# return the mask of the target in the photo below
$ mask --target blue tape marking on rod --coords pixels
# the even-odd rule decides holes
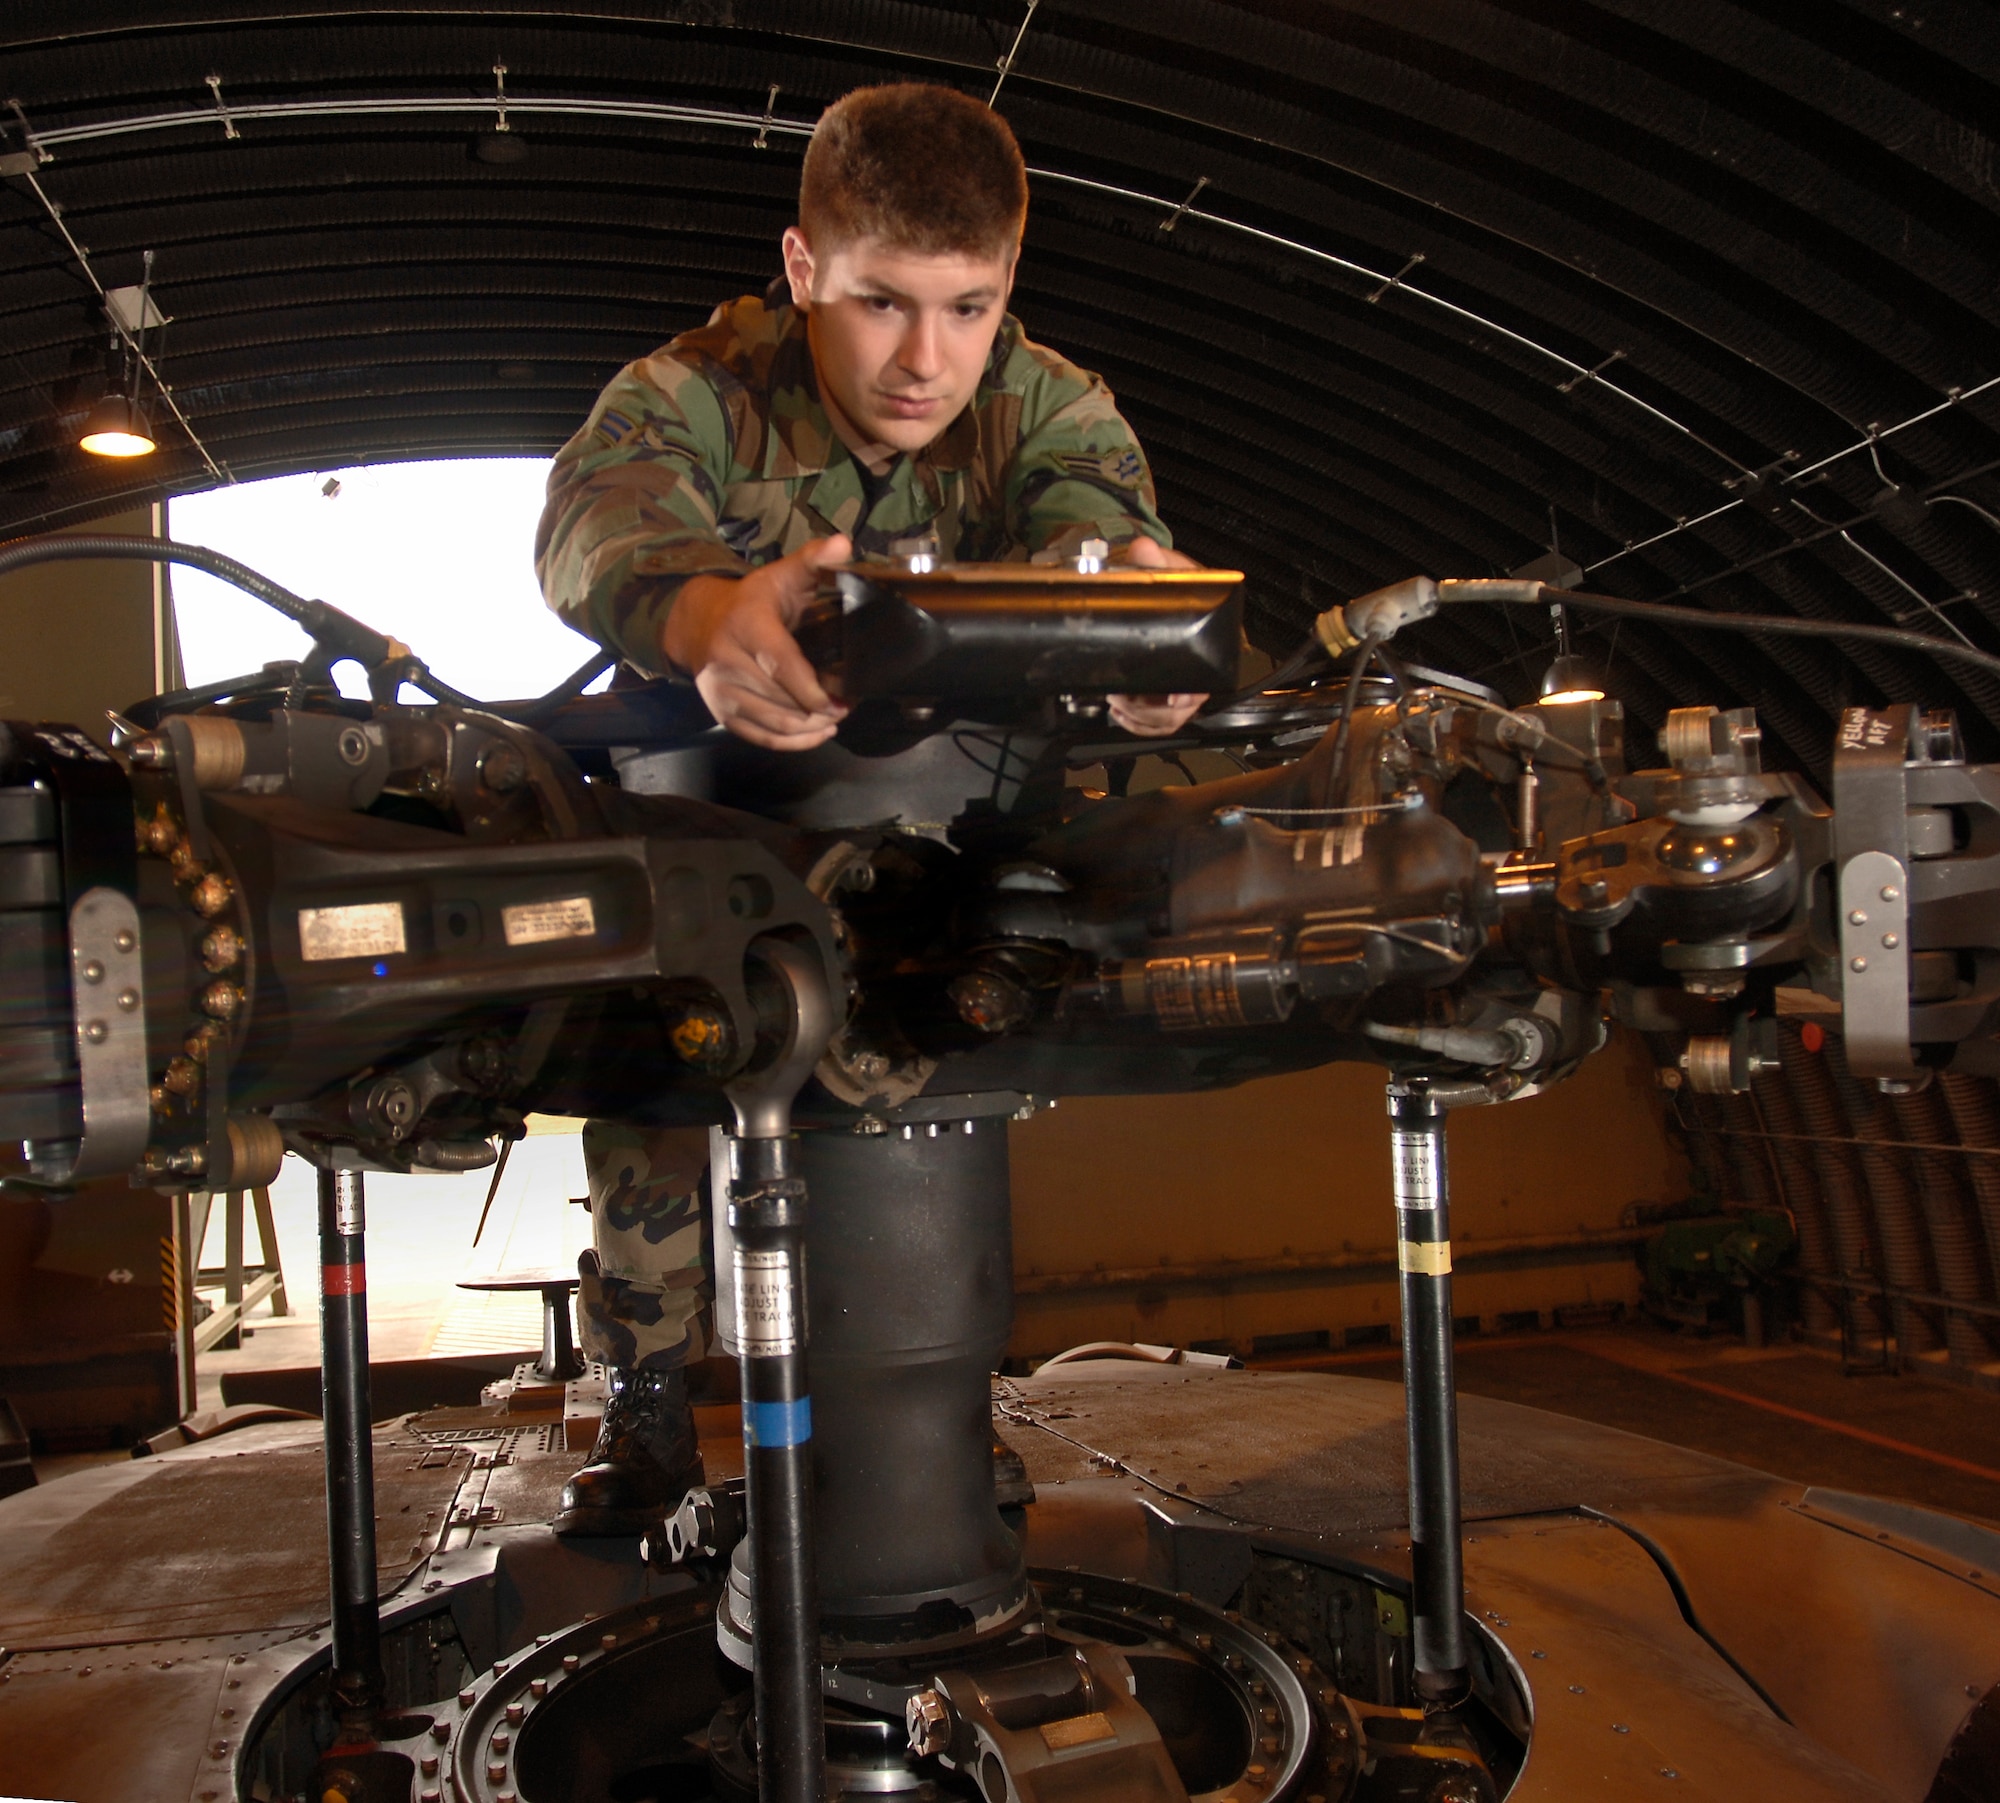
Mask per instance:
[[[802,1397],[790,1402],[745,1402],[743,1418],[746,1444],[752,1447],[779,1448],[805,1444],[812,1436],[810,1397]]]

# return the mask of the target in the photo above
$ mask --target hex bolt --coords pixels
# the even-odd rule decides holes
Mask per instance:
[[[528,774],[525,760],[519,750],[511,744],[500,743],[492,746],[480,757],[477,768],[485,787],[495,794],[508,793],[520,787]]]
[[[218,973],[235,965],[241,957],[243,944],[238,934],[230,926],[220,925],[209,930],[201,940],[199,950],[203,963],[210,971]]]
[[[222,912],[229,904],[232,894],[229,882],[212,872],[201,877],[192,890],[190,899],[197,912],[211,919]]]
[[[927,1688],[910,1697],[905,1703],[905,1720],[911,1753],[919,1757],[930,1757],[944,1752],[950,1744],[952,1733],[952,1713],[947,1699],[936,1688]]]

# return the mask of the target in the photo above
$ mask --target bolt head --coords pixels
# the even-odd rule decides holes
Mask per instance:
[[[102,1044],[108,1036],[108,1028],[105,1022],[97,1019],[86,1024],[84,1031],[85,1040],[93,1044]]]
[[[952,1720],[949,1704],[940,1692],[933,1688],[922,1691],[906,1700],[905,1718],[911,1752],[920,1758],[941,1754],[950,1745]]]
[[[1856,956],[1850,960],[1850,969],[1857,973],[1866,971],[1869,962],[1865,956]]]
[[[1893,932],[1882,935],[1881,944],[1887,949],[1895,949],[1900,943],[1899,936]]]
[[[1851,925],[1858,926],[1867,925],[1868,915],[1864,910],[1857,908],[1850,911],[1848,918]]]
[[[1901,890],[1897,885],[1892,884],[1881,887],[1880,898],[1886,902],[1893,902],[1901,898]]]
[[[89,960],[82,968],[82,976],[87,983],[96,984],[103,981],[105,974],[105,966],[97,960]]]

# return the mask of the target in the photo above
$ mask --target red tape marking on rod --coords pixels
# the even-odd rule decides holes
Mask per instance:
[[[323,1266],[323,1294],[330,1297],[361,1294],[366,1290],[366,1265],[339,1265],[329,1264]]]

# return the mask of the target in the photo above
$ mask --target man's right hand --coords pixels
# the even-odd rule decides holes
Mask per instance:
[[[831,738],[849,709],[828,695],[791,633],[815,593],[820,571],[849,561],[852,547],[845,535],[811,541],[795,552],[739,578],[696,576],[683,583],[661,632],[661,646],[668,660],[690,671],[711,713],[726,729],[752,743],[776,750],[807,751]]]

